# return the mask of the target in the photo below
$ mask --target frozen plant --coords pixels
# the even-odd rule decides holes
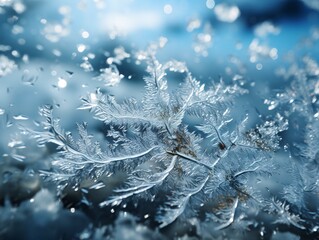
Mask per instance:
[[[114,86],[119,84],[124,75],[120,74],[116,66],[117,65],[110,65],[110,67],[108,68],[100,69],[101,74],[98,76],[94,78],[97,80],[103,82],[105,86]]]
[[[280,138],[276,135],[286,129],[286,121],[279,115],[273,120],[257,127],[253,130],[246,128],[248,116],[236,117],[232,116],[234,102],[237,96],[248,93],[236,84],[227,84],[221,80],[213,83],[208,87],[196,80],[184,64],[177,61],[172,61],[162,64],[156,58],[157,45],[151,45],[139,60],[146,62],[145,92],[142,100],[130,98],[119,103],[114,96],[105,94],[98,90],[82,98],[83,105],[78,109],[87,110],[93,113],[95,118],[105,124],[103,143],[88,132],[86,123],[78,124],[78,138],[60,128],[59,119],[53,117],[53,109],[50,105],[42,107],[40,113],[45,119],[42,123],[43,130],[24,129],[24,133],[28,134],[37,141],[40,146],[52,143],[57,146],[57,151],[53,157],[51,169],[42,173],[48,180],[57,182],[61,189],[67,183],[81,184],[84,179],[93,179],[96,183],[93,188],[107,187],[109,192],[99,204],[101,208],[108,207],[112,208],[132,202],[148,201],[158,205],[155,216],[144,215],[154,219],[160,228],[170,225],[176,220],[181,221],[201,216],[203,211],[209,213],[205,219],[213,224],[215,232],[226,229],[238,220],[252,215],[244,212],[255,208],[255,215],[267,206],[264,194],[251,182],[255,182],[260,178],[267,178],[274,170],[273,152],[279,148]],[[184,81],[175,89],[170,89],[166,75],[170,70],[184,75]],[[104,175],[109,177],[123,172],[123,180],[98,182]],[[83,194],[83,202],[88,201]],[[87,193],[86,188],[81,191]]]

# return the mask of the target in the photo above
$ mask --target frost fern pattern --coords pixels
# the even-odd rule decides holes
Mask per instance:
[[[80,183],[82,179],[89,178],[94,179],[119,172],[125,173],[124,180],[112,189],[112,193],[99,203],[100,207],[118,206],[126,202],[139,200],[154,201],[158,198],[164,199],[164,204],[159,205],[155,218],[160,227],[166,227],[178,219],[199,216],[202,210],[206,213],[205,219],[213,224],[216,231],[229,227],[237,222],[250,224],[249,215],[244,213],[251,209],[265,211],[267,200],[262,192],[249,183],[257,178],[268,177],[271,173],[274,166],[271,150],[275,151],[279,145],[278,133],[287,129],[282,126],[277,126],[277,120],[255,129],[247,129],[248,116],[244,116],[239,120],[233,118],[232,105],[238,95],[246,94],[246,90],[235,84],[226,84],[221,80],[208,87],[196,80],[183,63],[172,61],[162,64],[155,58],[155,51],[148,50],[142,59],[147,65],[147,75],[144,79],[145,83],[145,93],[141,100],[131,98],[119,103],[114,96],[104,94],[99,90],[82,98],[83,105],[78,109],[87,110],[93,113],[95,118],[104,123],[105,133],[103,141],[97,141],[95,137],[88,133],[86,123],[78,124],[78,136],[76,140],[70,132],[65,132],[59,125],[59,120],[54,118],[52,106],[42,106],[40,113],[45,119],[42,130],[23,129],[42,145],[53,142],[57,147],[50,171],[43,171],[42,174],[51,181],[56,181],[62,186],[68,182]],[[170,89],[166,76],[169,71],[178,72],[184,76],[184,81],[175,89]],[[236,221],[239,212],[241,221]],[[261,147],[266,145],[267,151]]]

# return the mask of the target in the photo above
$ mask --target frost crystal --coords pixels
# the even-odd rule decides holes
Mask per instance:
[[[78,109],[89,110],[107,127],[103,144],[88,132],[86,123],[78,124],[78,137],[74,137],[72,133],[64,131],[60,126],[58,119],[54,118],[52,106],[45,106],[39,111],[46,120],[42,123],[44,130],[23,129],[24,131],[37,141],[40,146],[50,143],[57,145],[57,152],[51,164],[52,172],[42,171],[43,176],[62,185],[68,180],[81,184],[82,178],[94,178],[96,182],[82,192],[104,189],[111,193],[98,203],[100,207],[111,207],[112,214],[116,206],[127,203],[132,199],[156,199],[160,197],[159,193],[165,192],[164,203],[159,206],[155,219],[161,227],[165,227],[188,216],[196,217],[200,208],[222,193],[231,194],[232,206],[225,206],[218,212],[218,218],[210,218],[210,221],[217,221],[216,231],[229,227],[237,220],[235,214],[244,205],[259,198],[258,192],[243,186],[249,177],[263,175],[272,169],[271,160],[265,161],[265,153],[258,152],[258,147],[269,150],[277,147],[279,140],[277,133],[285,129],[282,117],[278,116],[276,122],[270,122],[258,127],[258,135],[249,134],[251,142],[247,141],[247,133],[245,133],[245,119],[240,123],[240,127],[234,128],[230,114],[232,110],[232,102],[236,96],[247,92],[237,85],[227,85],[221,80],[208,86],[203,85],[192,76],[185,64],[174,60],[161,64],[156,58],[157,45],[151,45],[138,60],[147,62],[145,82],[145,92],[142,101],[131,98],[119,103],[115,97],[100,92],[92,93],[82,99],[83,105]],[[174,71],[184,73],[185,79],[176,90],[170,91],[166,71]],[[121,77],[115,66],[103,70],[99,78],[109,84],[119,81]],[[109,183],[98,181],[105,176],[112,176],[119,172],[125,173],[123,180],[112,187]],[[189,118],[196,119],[196,126]],[[147,219],[150,215],[145,213],[143,218]],[[85,197],[82,202],[90,204]],[[200,132],[192,132],[196,127]]]
[[[319,231],[319,53],[319,0],[227,0],[179,1],[88,0],[68,1],[0,0],[0,147],[0,239],[105,239],[110,240],[185,239],[317,239]],[[141,50],[155,36],[159,38]],[[35,116],[34,107],[39,107],[39,116]]]
[[[5,56],[4,55],[0,55],[0,77],[3,77],[7,75],[17,68],[17,66],[13,60],[11,60]]]
[[[287,204],[278,200],[272,199],[272,201],[269,205],[268,211],[272,213],[275,213],[280,217],[275,220],[275,223],[280,223],[290,225],[292,225],[300,229],[305,229],[304,225],[303,227],[303,222],[304,222],[299,216],[294,214],[290,212],[290,206]]]
[[[94,78],[97,80],[103,82],[105,86],[115,86],[119,84],[120,82],[124,77],[124,75],[120,74],[116,66],[114,65],[112,65],[108,68],[100,69],[101,74],[98,76]]]
[[[257,126],[256,128],[247,132],[247,137],[249,140],[251,142],[256,146],[264,150],[275,150],[279,149],[279,143],[281,139],[277,134],[288,129],[288,121],[283,118],[280,114],[277,114],[274,120],[272,121],[267,121],[262,125]]]
[[[94,70],[92,65],[89,61],[88,57],[84,57],[83,60],[83,61],[80,65],[81,68],[86,72],[90,72]]]

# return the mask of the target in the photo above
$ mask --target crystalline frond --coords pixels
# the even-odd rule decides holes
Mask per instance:
[[[301,143],[296,144],[296,148],[297,147],[299,151],[299,155],[302,157],[302,161],[308,164],[311,169],[318,169],[319,172],[319,153],[318,149],[319,135],[317,132],[319,128],[319,121],[316,119],[311,120],[313,121],[309,120],[309,121],[306,125],[303,130],[303,142]]]
[[[319,74],[319,70],[318,63],[313,59],[307,56],[302,59],[303,60],[301,65],[296,63],[286,70],[285,69],[281,71],[281,75],[287,79],[292,79],[290,86],[283,91],[276,94],[276,97],[270,100],[266,98],[265,103],[269,105],[268,109],[271,110],[275,109],[278,106],[285,107],[289,107],[290,111],[285,113],[290,115],[295,112],[303,115],[308,118],[312,119],[314,117],[318,116],[318,110],[319,112],[318,104],[319,84],[318,80]]]
[[[82,98],[83,105],[78,109],[88,109],[95,114],[95,118],[106,123],[106,124],[115,123],[116,125],[127,124],[150,123],[155,125],[158,122],[151,116],[147,116],[141,107],[134,98],[129,99],[120,104],[115,100],[114,96],[104,94],[97,90],[96,93],[91,93],[86,96]]]
[[[168,92],[168,88],[167,81],[165,76],[166,74],[165,69],[162,64],[160,64],[157,60],[153,58],[149,64],[147,68],[148,76],[144,77],[145,85],[145,91],[142,103],[143,105],[143,110],[148,117],[154,117],[162,122],[167,122],[169,115],[169,106],[170,96]]]
[[[214,102],[231,102],[236,96],[248,93],[248,90],[242,88],[236,84],[230,85],[226,85],[226,84],[221,78],[220,81],[216,83],[213,84],[209,89],[206,94],[209,99],[212,98],[214,99]]]
[[[58,150],[62,150],[60,153],[65,157],[64,162],[72,163],[74,165],[96,164],[96,167],[101,165],[108,164],[125,160],[137,158],[140,158],[148,154],[158,147],[155,145],[146,145],[139,149],[140,151],[131,148],[135,146],[133,142],[126,145],[126,150],[122,149],[122,154],[116,154],[109,152],[102,152],[100,145],[97,141],[94,142],[91,140],[92,136],[87,133],[87,127],[86,123],[78,124],[78,131],[80,137],[76,142],[70,132],[64,132],[60,127],[57,120],[52,117],[52,108],[47,106],[46,106],[41,109],[41,113],[46,119],[44,123],[43,123],[45,131],[37,131],[26,129],[24,131],[30,134],[32,138],[37,139],[38,143],[42,145],[49,142],[56,144],[58,146]],[[135,143],[137,141],[133,139]]]
[[[221,209],[215,213],[207,214],[207,217],[208,219],[218,223],[220,224],[216,227],[215,226],[215,230],[221,230],[226,228],[230,226],[235,220],[235,215],[238,205],[239,201],[238,197],[234,199],[232,204],[229,208],[225,208]]]
[[[160,227],[164,227],[170,224],[178,218],[182,214],[185,212],[189,202],[191,198],[197,194],[202,191],[210,177],[209,175],[204,177],[200,176],[196,178],[182,180],[181,186],[178,187],[181,189],[176,189],[173,196],[170,196],[164,206],[159,209],[160,214],[158,215],[157,220],[160,224]]]
[[[168,157],[167,154],[157,154],[152,157],[147,164],[137,167],[131,174],[126,182],[125,187],[118,189],[114,190],[114,195],[109,199],[99,204],[101,207],[109,205],[116,205],[121,203],[121,201],[134,195],[145,193],[148,190],[153,188],[153,187],[161,185],[166,179],[174,168],[176,162],[177,156],[169,157],[171,158],[168,166],[166,166],[163,170],[161,166],[161,171],[158,171],[159,166],[157,166],[159,161],[161,162],[168,161]]]
[[[222,78],[219,82],[213,83],[209,88],[192,77],[190,72],[185,79],[179,90],[176,94],[179,100],[181,96],[190,98],[188,101],[188,112],[190,113],[207,112],[211,113],[212,111],[224,109],[225,110],[232,104],[237,95],[247,94],[247,90],[244,89],[235,84],[233,85],[226,85]]]
[[[176,128],[182,121],[186,113],[190,111],[192,108],[196,108],[201,109],[198,104],[206,100],[203,100],[205,93],[204,89],[205,85],[196,80],[192,77],[191,73],[187,72],[184,82],[180,84],[179,88],[175,91],[173,96],[171,100],[170,115],[169,121],[173,128]]]
[[[279,200],[275,200],[274,197],[270,203],[269,202],[268,210],[266,210],[270,213],[274,213],[277,214],[277,218],[275,221],[275,223],[280,223],[288,225],[292,225],[297,228],[304,230],[306,228],[302,225],[304,224],[304,220],[301,219],[299,215],[295,215],[294,213],[291,213],[290,206],[286,203]]]

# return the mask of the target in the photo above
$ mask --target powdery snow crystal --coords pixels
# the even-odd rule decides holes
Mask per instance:
[[[0,55],[0,77],[1,77],[5,76],[13,71],[17,68],[17,66],[13,60],[11,60],[7,57],[3,55]]]
[[[95,77],[96,80],[103,82],[105,86],[115,86],[119,84],[120,82],[124,77],[124,75],[119,73],[118,69],[115,65],[111,65],[109,66],[111,67],[107,68],[100,69],[100,73],[101,72],[99,76]]]

